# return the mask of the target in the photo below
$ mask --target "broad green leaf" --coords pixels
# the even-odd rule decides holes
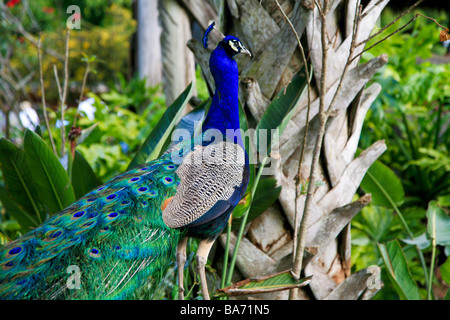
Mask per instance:
[[[450,194],[446,194],[448,195],[438,196],[438,202],[440,206],[449,207],[450,207]]]
[[[441,275],[444,281],[450,286],[450,258],[447,258],[446,262],[440,266],[440,269]]]
[[[88,192],[103,183],[97,177],[89,164],[83,156],[79,151],[75,150],[75,155],[72,166],[72,186],[73,186],[76,198],[78,199],[85,195]]]
[[[306,277],[296,281],[293,277],[290,271],[286,271],[271,275],[257,279],[248,279],[240,281],[228,287],[216,291],[214,297],[233,296],[249,294],[273,292],[306,286],[310,282],[312,277]]]
[[[450,290],[449,288],[446,294],[443,299],[444,300],[450,300]]]
[[[10,242],[10,240],[4,233],[0,231],[0,246],[5,244],[9,242]]]
[[[6,139],[0,139],[0,164],[9,198],[17,204],[28,216],[28,220],[36,227],[43,219],[41,206],[36,187],[32,177],[31,171],[27,163],[25,152]],[[18,221],[23,220],[17,217]],[[25,225],[29,225],[28,221]]]
[[[427,230],[430,237],[435,239],[437,245],[441,245],[443,246],[450,245],[450,217],[446,214],[442,208],[438,207],[436,201],[430,201],[427,212],[427,220],[428,218]]]
[[[254,181],[255,175],[255,164],[254,166],[255,158],[255,148],[253,144],[253,138],[250,134],[248,122],[244,109],[241,103],[239,103],[239,113],[240,127],[243,133],[248,133],[247,138],[243,135],[243,143],[249,158],[249,172],[250,170],[249,182],[247,192],[250,192]]]
[[[178,97],[166,111],[163,115],[158,123],[147,138],[131,161],[128,167],[128,170],[147,161],[153,160],[157,158],[162,154],[164,146],[172,131],[182,114],[192,93],[193,87],[192,82]]]
[[[47,144],[34,132],[26,130],[24,140],[24,148],[27,159],[27,162],[34,180],[40,200],[44,205],[48,207],[50,213],[55,213],[60,211],[75,201],[75,194],[68,175],[58,159]]]
[[[4,186],[0,186],[0,200],[4,208],[8,213],[12,217],[20,224],[21,230],[24,233],[30,230],[29,227],[36,227],[40,224],[38,218],[34,215],[23,208],[11,198]]]
[[[375,161],[373,165],[370,167],[361,183],[361,188],[367,193],[372,193],[372,204],[383,206],[389,208],[394,208],[394,206],[400,206],[404,200],[404,192],[401,181],[392,170],[379,161]]]
[[[425,232],[422,234],[412,239],[399,239],[402,241],[407,244],[414,245],[418,247],[419,249],[423,250],[429,247],[431,243],[430,239],[427,236]]]
[[[249,222],[257,217],[269,207],[277,200],[281,191],[281,186],[276,187],[277,180],[274,178],[267,178],[260,180],[253,196],[253,201],[251,201],[251,205],[247,222]],[[238,226],[240,223],[240,219],[248,206],[244,205],[249,203],[251,198],[251,194],[249,194],[241,200],[242,204],[238,205],[233,212],[233,228]]]
[[[281,186],[276,187],[277,180],[274,178],[268,178],[264,179],[261,179],[258,184],[252,204],[250,210],[250,215],[255,214],[259,214],[266,210],[270,206],[277,200],[281,191]]]
[[[256,128],[257,132],[257,150],[267,156],[270,152],[276,136],[272,134],[272,130],[279,130],[278,136],[280,136],[286,125],[292,116],[297,106],[297,103],[306,90],[307,84],[304,68],[303,67],[292,79],[290,83],[285,90],[281,90],[265,111]]]
[[[386,236],[392,227],[393,215],[392,210],[384,207],[378,206],[374,206],[370,205],[363,208],[360,213],[352,221],[352,225],[358,229],[363,231],[369,235],[371,239],[377,242],[382,242],[387,240]]]
[[[378,244],[378,247],[389,277],[395,289],[402,300],[420,300],[419,290],[410,273],[404,253],[398,241],[396,239],[385,244]]]
[[[190,112],[182,117],[178,123],[175,128],[176,130],[181,129],[189,131],[192,137],[194,137],[201,133],[201,125],[204,120],[206,112],[206,107],[211,103],[211,99],[208,99],[200,104],[200,105]]]
[[[252,196],[251,192],[255,178],[255,170],[254,159],[255,155],[253,143],[253,137],[249,136],[245,137],[243,135],[243,142],[249,158],[249,181],[246,192],[243,197],[239,203],[235,208],[232,213],[234,226],[241,221],[234,218],[240,218],[247,210],[251,203]],[[241,104],[239,102],[239,107],[240,127],[243,133],[248,133],[249,128],[247,118],[244,110]]]

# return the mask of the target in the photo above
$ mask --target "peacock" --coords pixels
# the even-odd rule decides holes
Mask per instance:
[[[210,56],[210,70],[215,82],[215,89],[209,110],[202,126],[201,134],[174,144],[159,158],[136,167],[110,180],[103,185],[91,191],[63,210],[47,219],[44,223],[26,234],[0,248],[0,299],[135,299],[141,290],[154,293],[172,260],[176,257],[179,285],[179,298],[184,299],[183,278],[183,267],[186,261],[186,247],[188,236],[200,239],[196,256],[204,300],[209,298],[205,274],[205,265],[211,247],[227,223],[231,212],[244,195],[249,181],[249,162],[240,131],[238,104],[238,68],[234,57],[240,53],[251,54],[237,37],[221,35],[219,41]],[[207,48],[209,37],[215,29],[213,22],[204,33],[203,44]]]

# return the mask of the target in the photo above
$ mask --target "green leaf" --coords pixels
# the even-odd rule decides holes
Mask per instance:
[[[247,189],[247,193],[250,193],[254,182],[255,176],[255,156],[254,152],[255,148],[253,145],[253,137],[247,135],[247,139],[243,134],[243,143],[249,158],[249,181]],[[240,127],[243,133],[250,133],[249,129],[248,120],[246,116],[245,111],[241,103],[239,103],[239,113]]]
[[[43,204],[48,207],[50,213],[55,213],[60,211],[75,201],[75,194],[68,175],[63,166],[47,144],[34,132],[26,130],[24,140],[24,148],[27,158],[27,162],[36,185],[37,191],[40,199]]]
[[[403,251],[398,241],[396,239],[385,244],[377,244],[389,277],[395,289],[402,300],[420,300],[420,296],[418,288],[412,277]]]
[[[430,238],[435,238],[436,244],[444,246],[450,245],[450,218],[444,211],[444,210],[437,205],[436,201],[430,201],[426,215],[428,220],[427,229]]]
[[[73,186],[76,198],[79,199],[91,190],[96,187],[103,183],[98,179],[90,165],[79,151],[75,149],[75,155],[72,166],[72,186]]]
[[[392,170],[379,161],[375,161],[373,165],[370,167],[361,183],[361,188],[367,193],[372,193],[372,204],[392,208],[400,206],[404,200],[404,192],[401,181]]]
[[[444,300],[450,300],[450,290],[449,288],[446,294],[443,299]]]
[[[307,86],[307,81],[303,67],[292,79],[290,83],[285,90],[281,90],[265,111],[256,128],[257,136],[257,144],[258,152],[263,153],[263,156],[270,153],[274,141],[277,137],[272,134],[272,130],[279,130],[278,136],[281,136],[283,130],[293,115],[300,97],[305,93]],[[264,147],[266,143],[267,140],[267,148]]]
[[[281,190],[281,186],[276,187],[277,180],[274,178],[267,178],[265,179],[261,179],[258,184],[250,210],[250,215],[255,214],[260,214],[273,204],[278,198],[280,194]]]
[[[422,234],[412,239],[399,239],[402,241],[407,244],[416,246],[420,249],[423,250],[429,247],[431,243],[430,239],[427,236],[425,232]]]
[[[440,266],[440,269],[441,275],[443,279],[447,284],[448,285],[450,285],[450,258],[447,258],[446,262]]]
[[[178,97],[166,111],[163,115],[158,123],[147,138],[131,161],[128,167],[128,170],[147,161],[150,161],[157,158],[162,154],[164,150],[162,150],[173,129],[178,121],[186,106],[189,99],[190,99],[193,88],[192,82]]]
[[[27,211],[22,208],[19,204],[12,200],[4,186],[0,186],[0,200],[4,208],[8,213],[12,217],[20,224],[21,230],[24,234],[25,233],[30,230],[30,227],[38,227],[39,223],[38,217],[36,217]]]
[[[1,246],[11,241],[1,230],[0,233],[0,246]]]
[[[32,177],[31,171],[27,163],[25,152],[6,139],[0,139],[0,164],[9,198],[19,207],[24,210],[23,214],[28,216],[28,223],[18,217],[14,217],[19,221],[23,221],[27,227],[30,223],[34,226],[39,225],[42,220],[41,206],[36,187]],[[3,201],[7,199],[1,199],[6,207],[8,205]],[[22,212],[17,214],[21,216]],[[5,194],[3,198],[7,197]],[[18,210],[14,212],[19,212]]]
[[[250,192],[243,197],[240,204],[237,205],[233,212],[232,228],[234,229],[238,228],[241,222],[242,215],[244,214],[248,206],[251,202],[251,206],[248,214],[247,223],[258,217],[262,213],[274,203],[275,203],[278,198],[281,191],[281,186],[276,187],[277,180],[274,178],[267,178],[259,181],[257,188],[253,197],[253,201],[250,200],[252,196]]]
[[[309,284],[312,278],[311,276],[303,278],[297,281],[295,280],[290,271],[284,271],[279,273],[256,279],[245,279],[225,288],[217,290],[214,296],[216,298],[226,296],[235,296],[248,294],[265,293],[291,289],[305,286]]]
[[[438,197],[438,202],[440,206],[449,207],[450,207],[450,194],[446,194],[448,195],[443,195]]]

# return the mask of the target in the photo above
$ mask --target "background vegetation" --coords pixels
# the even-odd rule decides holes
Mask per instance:
[[[166,110],[164,95],[160,86],[151,87],[131,73],[130,50],[136,23],[131,14],[132,0],[84,1],[77,3],[82,9],[83,29],[71,34],[69,41],[69,89],[64,119],[67,133],[76,116],[83,133],[78,138],[76,161],[59,154],[53,155],[50,147],[49,134],[42,119],[38,125],[26,125],[19,115],[27,109],[22,102],[27,101],[43,120],[43,114],[39,106],[41,98],[36,44],[18,30],[18,25],[3,18],[0,22],[0,51],[2,59],[0,137],[4,137],[0,144],[0,161],[2,168],[0,179],[0,234],[2,243],[14,239],[45,219],[47,215],[58,211],[95,186],[124,171],[153,131]],[[384,53],[389,54],[389,63],[371,80],[381,84],[383,89],[367,114],[359,143],[362,150],[378,140],[385,139],[388,149],[372,167],[361,185],[361,193],[373,193],[372,203],[364,208],[352,221],[352,269],[359,270],[370,265],[382,266],[383,287],[374,299],[449,299],[450,273],[450,245],[448,208],[450,204],[450,129],[450,64],[446,50],[439,41],[435,25],[428,20],[419,18],[402,32],[379,44],[362,56],[365,61]],[[65,48],[65,9],[71,1],[42,0],[38,1],[10,1],[5,3],[32,39],[36,40],[42,31],[42,45],[63,56]],[[53,65],[57,68],[62,82],[63,60],[48,52],[43,54],[42,66],[51,135],[55,138],[56,150],[60,150],[60,103]],[[29,159],[36,155],[46,158],[50,167],[56,169],[50,179],[56,185],[63,185],[71,180],[71,189],[52,198],[52,191],[41,187],[49,177],[38,177],[38,165]],[[262,201],[268,194],[271,201],[277,190],[273,180],[260,184],[259,213],[271,203]],[[400,258],[403,267],[410,275],[410,279],[400,281],[388,264],[387,256]],[[92,60],[84,93],[80,95],[94,108],[92,113],[77,108],[88,58]],[[166,288],[159,293],[164,298],[176,298],[175,274],[172,269],[166,277]],[[195,298],[196,275],[194,269],[187,273],[187,297]],[[207,95],[201,73],[197,72],[196,83],[200,98],[206,103]],[[447,23],[450,17],[443,11],[427,11],[426,15]],[[16,185],[16,191],[28,184],[32,195],[19,192],[15,195],[4,186],[9,184]],[[385,10],[379,25],[385,25],[394,19],[396,12]],[[19,170],[12,172],[7,170],[7,164],[16,163]],[[405,18],[386,32],[392,32],[410,18]],[[195,251],[196,241],[189,241],[190,252]],[[169,123],[178,117],[172,116]]]

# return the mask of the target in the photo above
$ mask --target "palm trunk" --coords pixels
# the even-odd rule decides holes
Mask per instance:
[[[326,61],[327,69],[322,73],[323,57],[321,33],[322,22],[316,3],[321,1],[306,0],[300,1],[278,0],[279,4],[291,21],[302,42],[314,70],[309,113],[309,128],[305,137],[308,103],[306,94],[279,141],[280,158],[275,176],[282,187],[278,202],[250,223],[246,235],[241,241],[236,265],[244,278],[254,278],[292,268],[294,257],[294,231],[298,222],[302,221],[306,195],[300,195],[296,201],[295,178],[299,168],[299,158],[303,154],[299,179],[305,185],[310,177],[311,163],[318,133],[323,130],[323,136],[315,176],[320,185],[313,185],[309,209],[309,218],[304,237],[305,247],[302,272],[306,276],[314,276],[309,286],[314,296],[309,296],[302,290],[296,298],[335,299],[370,299],[377,290],[368,290],[366,283],[371,274],[365,268],[351,275],[351,245],[350,226],[351,220],[371,199],[370,195],[362,196],[359,200],[351,202],[369,166],[387,149],[384,141],[378,141],[357,157],[355,155],[365,115],[381,88],[379,84],[366,85],[371,78],[387,61],[386,54],[375,58],[365,64],[359,64],[359,58],[350,61],[363,50],[364,46],[355,47],[355,43],[365,40],[370,34],[381,12],[389,1],[371,0],[354,19],[361,1],[356,0],[340,1],[330,1],[325,39],[328,48]],[[285,20],[276,0],[227,0],[225,4],[229,20],[224,24],[230,28],[223,33],[236,35],[252,51],[254,59],[238,59],[241,82],[241,102],[248,107],[254,119],[258,121],[274,96],[287,85],[292,77],[303,65],[297,41],[291,26]],[[189,45],[202,69],[207,70],[207,52],[196,40],[190,40]],[[283,291],[254,297],[272,299],[287,299],[289,292]],[[320,94],[328,120],[324,128],[319,119]],[[230,254],[234,251],[235,235],[231,233]],[[223,12],[219,1],[214,1],[216,12]],[[321,91],[320,84],[325,76],[326,84]],[[225,245],[227,235],[221,235],[220,240]],[[305,149],[301,150],[305,139]],[[210,81],[205,71],[206,80]],[[224,18],[219,14],[218,19]]]
[[[137,18],[139,26],[137,29],[137,66],[139,77],[147,79],[147,85],[154,86],[160,83],[162,79],[161,47],[160,42],[161,29],[158,20],[159,16],[158,5],[158,0],[137,0]]]

